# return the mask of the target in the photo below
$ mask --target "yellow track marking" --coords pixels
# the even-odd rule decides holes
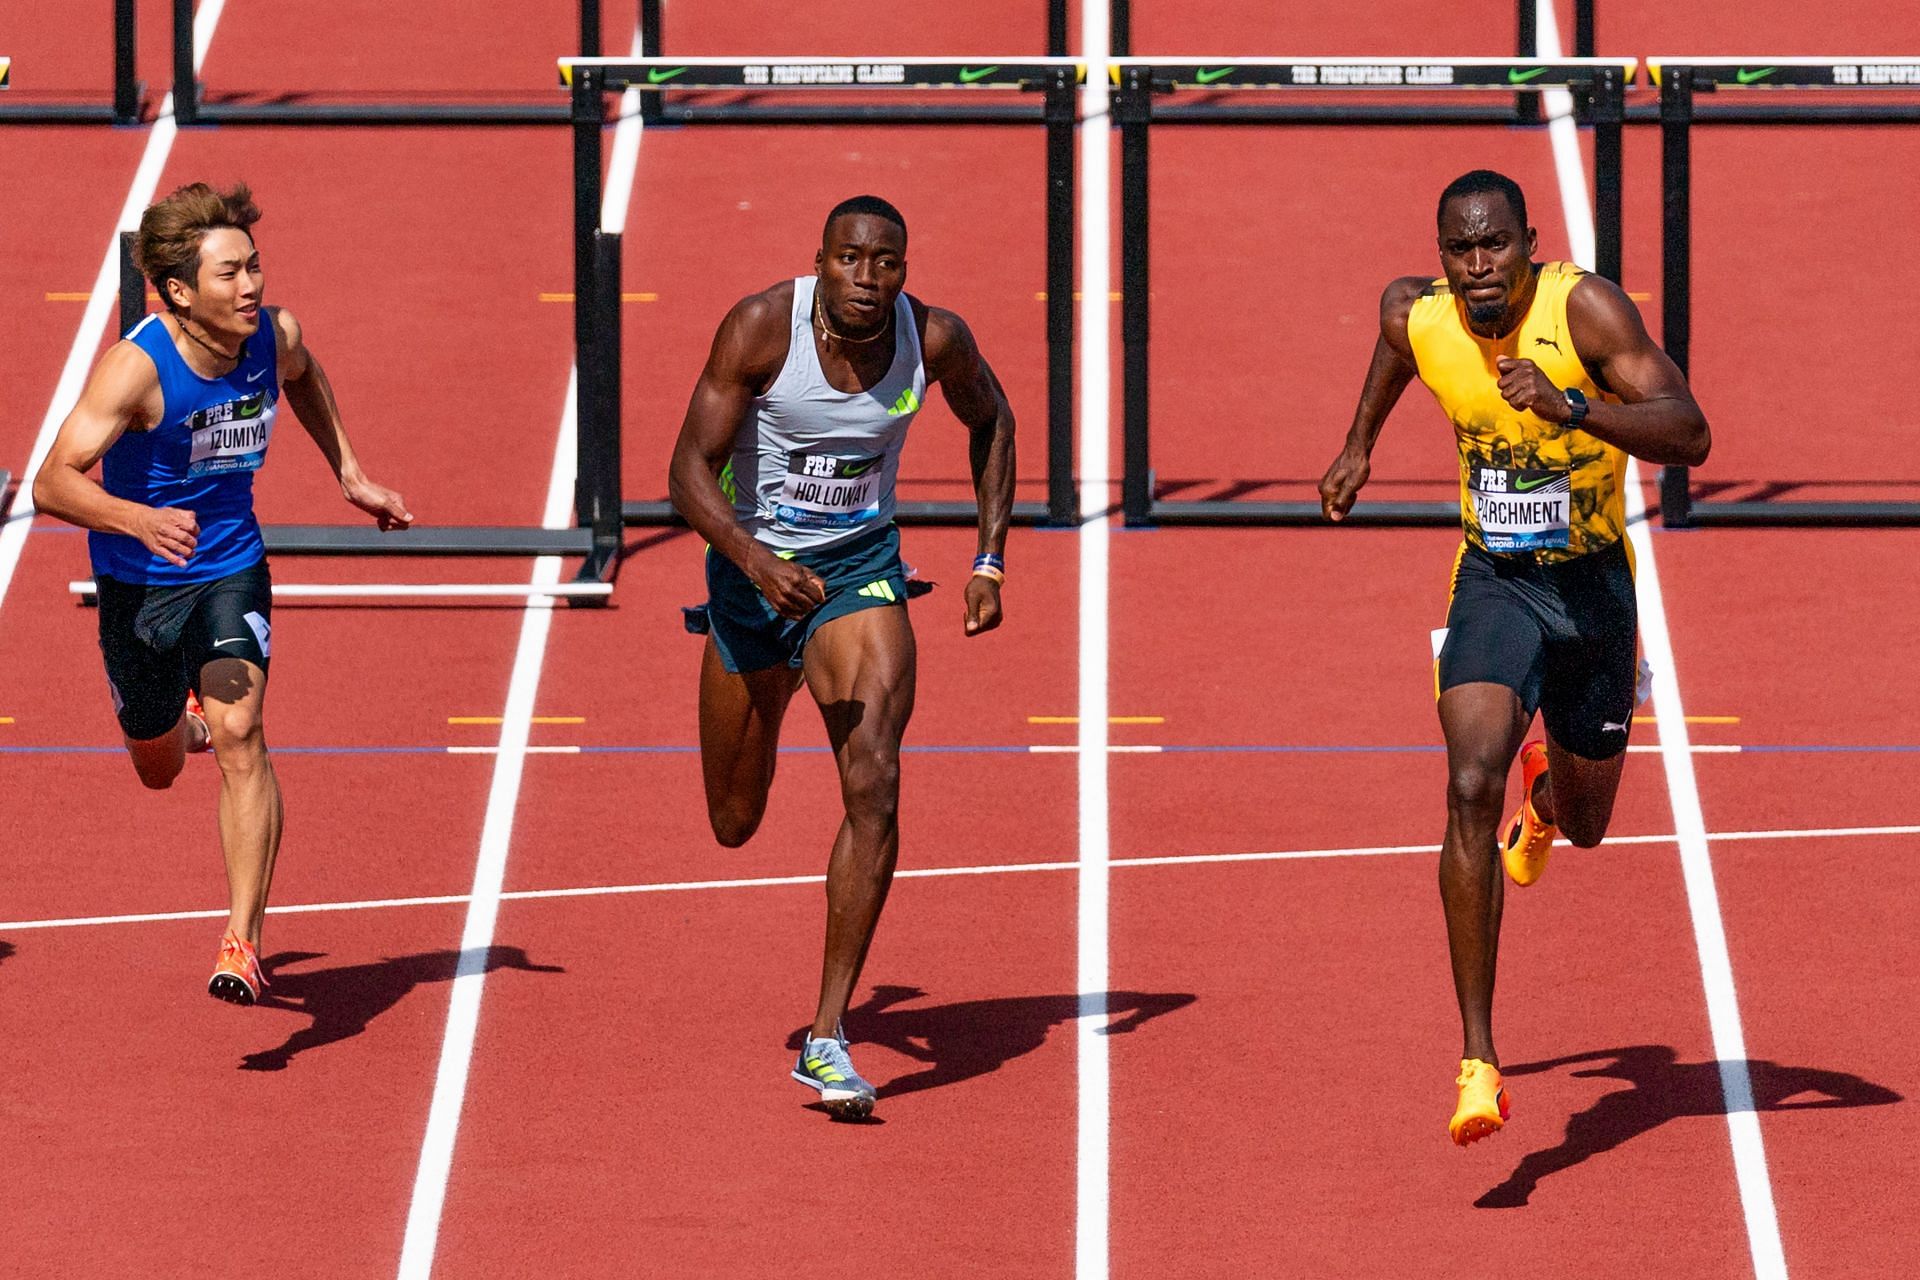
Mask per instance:
[[[1631,300],[1643,302],[1650,301],[1652,296],[1650,292],[1636,291],[1629,291],[1628,295]]]

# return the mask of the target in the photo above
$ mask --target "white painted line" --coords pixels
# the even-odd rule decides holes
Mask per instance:
[[[1109,1274],[1110,1169],[1109,988],[1109,934],[1108,651],[1110,395],[1111,255],[1110,237],[1109,18],[1106,5],[1082,3],[1080,47],[1089,72],[1080,96],[1082,120],[1078,127],[1080,183],[1080,298],[1078,319],[1079,467],[1081,490],[1078,733],[1079,864],[1078,872],[1076,1069],[1077,1074],[1075,1280],[1106,1280]]]
[[[581,747],[576,745],[529,746],[524,745],[516,749],[522,754],[576,755],[581,753]],[[474,755],[497,754],[506,748],[498,746],[447,746],[446,753],[454,755]]]
[[[110,322],[116,318],[119,280],[119,232],[137,228],[141,214],[152,201],[178,131],[173,112],[173,96],[170,92],[163,100],[111,236],[53,396],[30,452],[11,511],[0,525],[0,604],[4,601],[23,551],[35,513],[32,498],[32,485],[64,420],[77,402]],[[195,15],[193,31],[193,63],[196,73],[202,66],[226,0],[203,0]]]
[[[459,597],[521,599],[525,598],[592,597],[612,596],[612,584],[599,582],[557,582],[546,586],[509,583],[474,583],[272,584],[272,595],[275,600],[314,598],[426,598]],[[89,597],[98,595],[95,583],[91,579],[69,581],[69,594]]]
[[[1132,868],[1255,863],[1438,853],[1439,844],[1414,844],[1216,854],[1172,855],[1109,859],[1109,868]],[[824,884],[823,875],[799,875],[511,891],[499,894],[501,901],[525,901]],[[0,921],[0,933],[223,918],[229,913],[222,909]],[[1706,837],[1713,842],[1771,842],[1812,839],[1920,836],[1920,825],[1717,832]],[[284,915],[462,904],[471,902],[471,894],[457,894],[269,906],[268,915]],[[899,870],[895,879],[925,879],[1075,871],[1081,867],[1075,860],[992,864]],[[1608,836],[1604,846],[1645,846],[1678,844],[1677,834]],[[1570,847],[1564,839],[1556,847]]]
[[[1715,884],[1671,643],[1637,463],[1630,459],[1625,471],[1626,507],[1635,561],[1642,645],[1654,672],[1653,700],[1689,907],[1702,974],[1714,1050],[1718,1063],[1742,1208],[1756,1280],[1786,1280],[1787,1270],[1753,1094],[1732,969]],[[1571,118],[1555,118],[1549,127],[1569,235],[1579,265],[1593,270],[1595,237],[1578,137]],[[1536,0],[1539,51],[1559,57],[1561,43],[1552,0]]]
[[[427,1280],[431,1270],[477,1029],[488,952],[492,944],[539,680],[553,612],[549,601],[530,602],[525,611],[508,692],[469,909],[461,941],[461,956],[451,990],[449,1015],[397,1272],[401,1280]],[[603,229],[623,229],[634,183],[642,128],[635,89],[624,94],[600,217]],[[570,525],[576,469],[578,368],[570,375],[543,518],[546,528],[562,528]],[[532,581],[536,588],[552,587],[561,572],[561,557],[537,558]],[[639,30],[634,30],[633,53],[639,55]]]

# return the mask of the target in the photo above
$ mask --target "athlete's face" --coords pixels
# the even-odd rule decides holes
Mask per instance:
[[[1453,290],[1465,303],[1472,328],[1490,335],[1504,334],[1523,316],[1533,292],[1532,258],[1536,247],[1535,231],[1522,225],[1512,205],[1503,194],[1495,192],[1466,195],[1450,200],[1440,215],[1438,241],[1444,273]]]
[[[202,237],[196,286],[191,289],[177,279],[166,281],[170,301],[207,330],[243,338],[254,333],[259,327],[263,280],[259,254],[248,233],[235,228],[217,228]]]
[[[869,214],[847,214],[835,220],[827,227],[820,253],[816,257],[819,297],[834,330],[855,336],[875,333],[884,326],[906,279],[905,236],[901,228],[884,218]]]

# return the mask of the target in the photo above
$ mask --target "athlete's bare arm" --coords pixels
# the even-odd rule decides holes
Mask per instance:
[[[786,359],[793,286],[788,282],[742,300],[733,307],[718,328],[706,364],[696,384],[669,465],[669,490],[672,504],[711,548],[737,565],[781,615],[799,619],[825,600],[825,583],[805,567],[779,557],[760,543],[735,519],[732,503],[719,488],[718,476],[730,457],[738,427],[750,410],[752,400],[770,386]]]
[[[1370,475],[1370,454],[1391,410],[1418,372],[1408,333],[1408,321],[1413,304],[1431,283],[1428,277],[1409,276],[1391,281],[1381,299],[1381,329],[1349,432],[1341,451],[1319,483],[1324,516],[1336,522],[1344,518]]]
[[[381,531],[408,528],[414,518],[399,494],[370,480],[362,469],[345,430],[329,380],[320,363],[305,343],[301,326],[291,313],[283,308],[267,308],[275,327],[280,377],[285,396],[301,424],[319,448],[339,482],[344,498],[376,520]]]
[[[1707,459],[1711,443],[1709,427],[1680,370],[1649,337],[1638,309],[1616,283],[1590,274],[1578,282],[1568,296],[1567,315],[1574,346],[1596,383],[1622,398],[1622,405],[1594,400],[1580,429],[1652,464],[1697,466]],[[1501,392],[1510,404],[1552,422],[1566,423],[1573,409],[1564,393],[1532,361],[1502,358],[1499,363]]]
[[[136,537],[150,552],[183,567],[196,547],[199,528],[194,512],[180,508],[156,508],[114,497],[88,473],[127,429],[144,430],[154,424],[164,409],[158,373],[150,357],[132,342],[122,340],[109,349],[92,372],[75,407],[63,423],[33,484],[33,503],[39,511],[87,529]]]
[[[937,308],[927,308],[925,352],[929,382],[939,382],[950,408],[970,432],[969,457],[979,515],[977,552],[1003,556],[1011,516],[1015,476],[1015,419],[1001,385],[979,350],[969,329],[959,315]],[[999,583],[990,577],[971,576],[965,591],[965,633],[973,636],[996,628],[1003,619]]]

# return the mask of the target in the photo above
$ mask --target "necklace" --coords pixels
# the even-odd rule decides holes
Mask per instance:
[[[240,360],[240,353],[228,354],[221,351],[205,340],[195,334],[188,327],[183,319],[176,319],[181,331],[197,345],[221,362],[233,362],[237,364]]]
[[[873,342],[889,333],[892,316],[890,312],[881,329],[874,334],[864,338],[854,338],[836,333],[828,326],[822,302],[816,292],[814,311],[815,318],[823,341],[829,339],[852,345],[862,345]]]

